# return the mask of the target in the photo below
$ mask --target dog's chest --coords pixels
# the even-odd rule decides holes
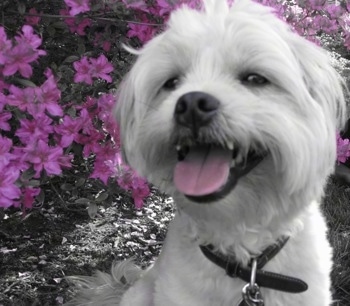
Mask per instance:
[[[157,296],[155,300],[155,306],[165,306],[163,305],[176,306],[180,305],[187,306],[195,306],[199,305],[204,306],[241,306],[242,296],[242,290],[246,283],[240,279],[228,277],[223,269],[215,265],[203,256],[198,246],[192,243],[181,244],[177,245],[181,239],[176,239],[176,241],[171,241],[173,237],[168,237],[170,241],[167,241],[162,254],[157,264],[159,264],[158,269],[160,275],[157,277],[155,289]]]
[[[175,220],[171,226],[161,255],[157,262],[157,276],[155,280],[155,293],[154,306],[215,306],[247,306],[242,303],[242,289],[247,283],[240,279],[228,276],[224,269],[214,264],[203,255],[197,243],[186,235],[187,231],[183,227],[178,227]],[[326,239],[315,240],[314,235],[316,228],[319,235],[321,231],[324,238],[325,232],[324,220],[318,216],[318,211],[312,211],[309,222],[305,222],[304,229],[298,236],[290,239],[286,245],[264,268],[268,271],[298,277],[309,285],[307,292],[295,294],[261,287],[261,293],[266,306],[312,306],[329,305],[329,281],[330,249]],[[319,254],[320,259],[314,260],[315,252]],[[317,222],[315,226],[310,224]],[[294,254],[300,254],[300,258]]]

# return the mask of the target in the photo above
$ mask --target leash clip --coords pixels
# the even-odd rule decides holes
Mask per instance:
[[[257,260],[255,257],[252,261],[251,275],[250,282],[245,285],[242,289],[242,297],[243,299],[239,305],[240,306],[264,306],[264,301],[261,293],[260,288],[256,282],[257,264]]]

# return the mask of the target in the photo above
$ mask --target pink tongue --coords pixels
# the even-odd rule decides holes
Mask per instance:
[[[177,189],[184,194],[192,196],[201,196],[210,194],[220,189],[227,181],[230,170],[230,165],[232,158],[232,152],[218,147],[203,147],[192,147],[183,161],[177,163],[174,172],[174,182]]]

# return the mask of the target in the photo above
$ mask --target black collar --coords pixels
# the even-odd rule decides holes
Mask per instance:
[[[256,282],[258,286],[293,293],[298,293],[306,291],[308,289],[308,285],[302,280],[292,277],[263,270],[261,270],[266,264],[270,260],[281,250],[290,237],[282,237],[281,239],[277,240],[275,244],[268,246],[257,258],[257,265]],[[228,276],[233,278],[237,277],[248,283],[250,283],[252,259],[247,267],[242,266],[239,262],[235,261],[232,257],[228,257],[221,254],[216,253],[212,245],[201,246],[200,247],[203,254],[212,262],[225,270]]]

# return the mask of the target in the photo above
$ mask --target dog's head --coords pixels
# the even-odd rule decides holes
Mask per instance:
[[[185,196],[194,202],[211,202],[235,193],[236,189],[248,187],[259,195],[259,190],[266,188],[277,190],[276,196],[303,194],[309,200],[320,196],[326,179],[333,169],[336,155],[335,135],[345,109],[341,82],[338,75],[329,63],[327,56],[320,48],[296,34],[268,8],[246,0],[238,0],[230,7],[223,1],[206,1],[203,11],[197,11],[184,7],[173,12],[166,30],[147,44],[139,51],[134,51],[138,58],[121,87],[116,108],[116,116],[121,128],[122,144],[126,162],[157,186],[173,195]]]

